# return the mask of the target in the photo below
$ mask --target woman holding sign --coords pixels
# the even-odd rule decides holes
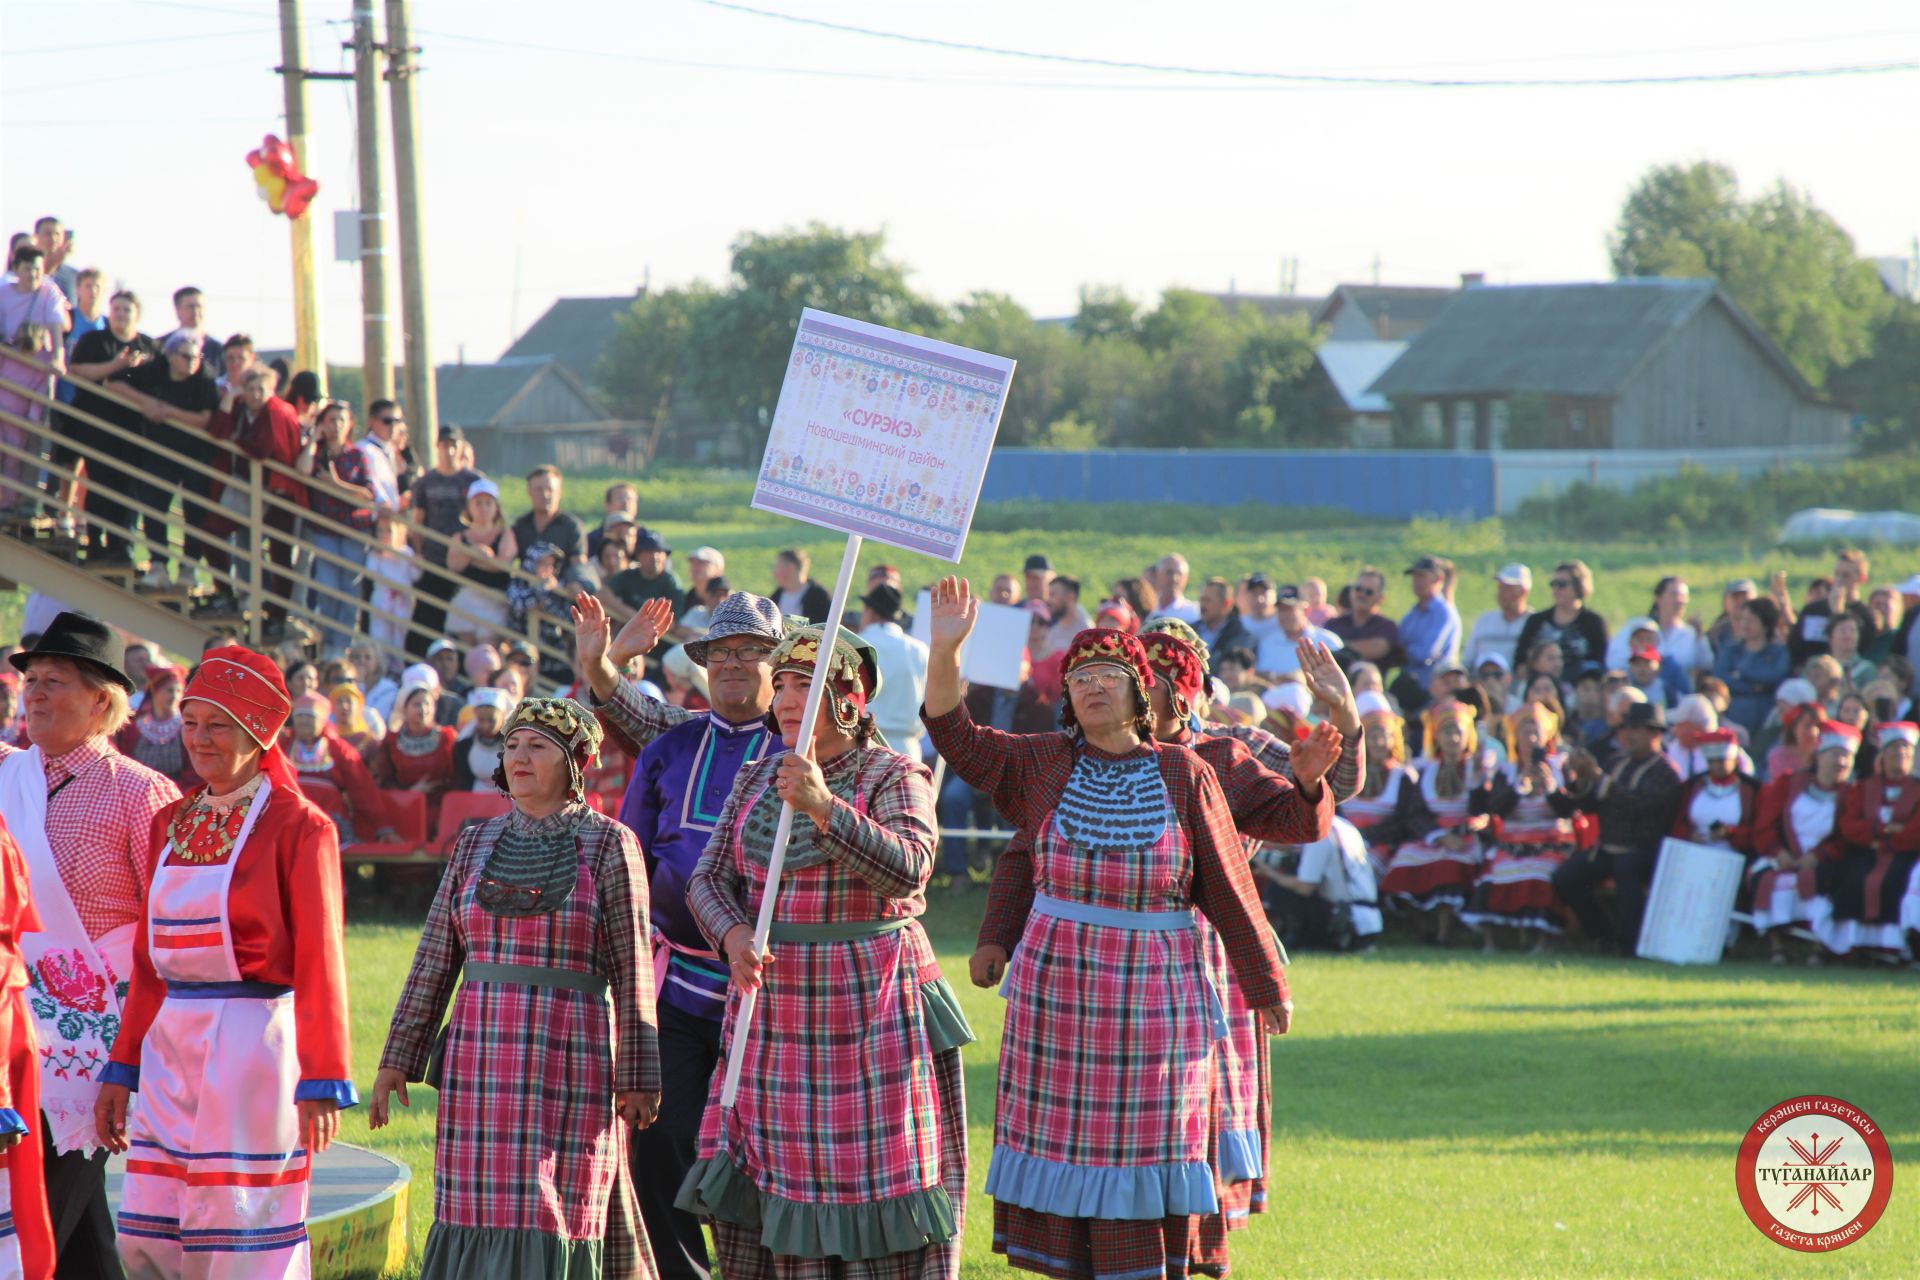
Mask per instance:
[[[820,1277],[951,1280],[958,1275],[967,1168],[964,1095],[958,1048],[974,1039],[918,921],[935,861],[937,827],[929,770],[877,742],[868,705],[881,684],[872,646],[843,631],[832,646],[826,690],[812,688],[823,630],[814,626],[791,633],[772,655],[774,693],[769,718],[791,750],[743,767],[687,892],[701,931],[728,960],[732,984],[723,1057],[730,1049],[742,991],[759,992],[737,1100],[723,1109],[724,1072],[716,1074],[701,1131],[698,1158],[681,1190],[677,1207],[710,1219],[726,1280]],[[752,912],[762,895],[784,803],[795,811],[767,956],[754,948]],[[798,741],[808,701],[825,698],[808,753]]]
[[[1139,639],[1113,629],[1081,631],[1064,654],[1066,732],[1018,735],[976,726],[961,702],[958,654],[979,613],[967,582],[949,577],[934,590],[926,720],[934,745],[956,774],[986,793],[1032,844],[1034,900],[1001,992],[1008,1003],[988,1191],[995,1202],[994,1245],[1015,1267],[1057,1277],[1187,1276],[1201,1246],[1200,1217],[1219,1212],[1210,1124],[1213,1048],[1228,1029],[1195,923],[1195,907],[1218,929],[1241,994],[1272,1031],[1285,1032],[1292,1014],[1286,981],[1223,791],[1212,769],[1184,745],[1154,743],[1149,689],[1157,682]]]

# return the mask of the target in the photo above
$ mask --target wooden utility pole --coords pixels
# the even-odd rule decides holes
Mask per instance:
[[[354,52],[358,138],[363,329],[363,377],[365,402],[393,398],[394,389],[390,329],[393,317],[389,311],[384,190],[384,134],[380,89],[384,52],[377,35],[374,0],[353,0],[353,40],[348,47]]]
[[[413,438],[417,441],[416,456],[432,459],[437,431],[437,393],[431,352],[419,156],[419,119],[415,80],[419,70],[410,36],[409,0],[386,0],[389,70],[394,128],[394,148],[405,354],[406,408]]]
[[[310,209],[299,218],[290,220],[295,333],[294,368],[312,370],[318,377],[323,395],[327,386],[327,370],[321,351],[318,291],[315,278],[313,242],[314,211]],[[283,79],[287,140],[300,170],[307,173],[309,158],[306,136],[306,74],[299,0],[280,0],[282,66],[278,69]]]

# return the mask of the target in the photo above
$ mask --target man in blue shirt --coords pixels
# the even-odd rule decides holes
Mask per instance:
[[[1460,617],[1443,592],[1453,573],[1453,563],[1440,557],[1423,556],[1406,572],[1417,601],[1399,623],[1399,641],[1405,656],[1403,671],[1425,692],[1434,670],[1441,662],[1458,659],[1462,633]]]
[[[638,835],[648,863],[663,1094],[657,1122],[631,1135],[630,1170],[661,1278],[707,1280],[710,1264],[699,1220],[673,1207],[674,1198],[695,1158],[698,1133],[719,1051],[728,980],[726,965],[707,945],[688,907],[686,888],[742,767],[785,749],[765,719],[772,700],[771,654],[783,639],[783,618],[773,600],[737,591],[716,606],[705,638],[686,644],[688,658],[707,669],[712,710],[698,714],[648,697],[620,673],[633,658],[643,657],[674,623],[670,599],[647,600],[611,643],[605,613],[595,597],[581,592],[573,609],[577,653],[599,710],[641,747],[618,818]]]

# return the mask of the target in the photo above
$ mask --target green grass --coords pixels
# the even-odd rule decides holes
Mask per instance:
[[[1920,1215],[1901,1181],[1886,1215],[1864,1239],[1828,1258],[1794,1253],[1764,1239],[1743,1215],[1733,1187],[1733,1156],[1748,1125],[1773,1103],[1805,1092],[1840,1096],[1868,1112],[1890,1137],[1899,1181],[1920,1165],[1920,1001],[1910,973],[1777,970],[1744,962],[1694,970],[1595,958],[1499,956],[1389,947],[1372,956],[1295,958],[1296,1031],[1275,1042],[1275,1210],[1233,1238],[1234,1275],[1261,1280],[1281,1276],[1910,1276],[1920,1255]],[[967,1207],[965,1280],[1009,1274],[989,1249],[991,1205],[981,1194],[990,1147],[994,1076],[1002,1015],[998,998],[965,984],[965,963],[982,898],[935,901],[928,920],[942,963],[981,1039],[966,1050],[973,1193]],[[356,1056],[363,1089],[369,1082],[417,931],[410,925],[354,924],[348,937]],[[431,1218],[433,1091],[418,1088],[411,1113],[370,1140],[362,1109],[351,1113],[344,1136],[405,1160],[415,1172],[411,1225],[416,1252]]]

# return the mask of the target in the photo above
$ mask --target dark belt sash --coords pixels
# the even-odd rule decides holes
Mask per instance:
[[[900,930],[913,921],[913,916],[882,919],[816,923],[772,922],[769,931],[769,943],[821,943],[844,942],[882,936]]]
[[[463,967],[463,980],[472,983],[499,983],[576,991],[605,998],[609,991],[609,980],[604,976],[587,972],[545,966],[489,963],[469,961]]]

